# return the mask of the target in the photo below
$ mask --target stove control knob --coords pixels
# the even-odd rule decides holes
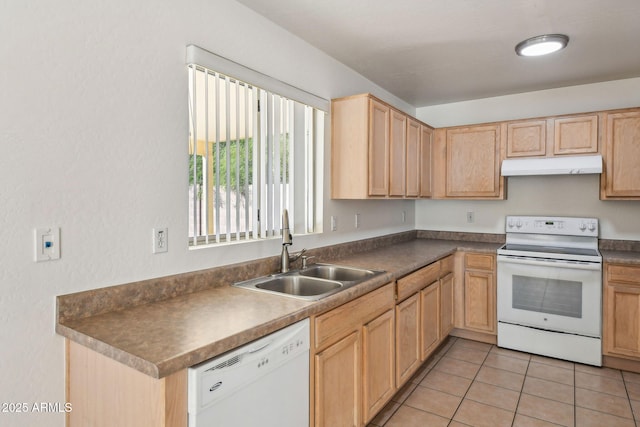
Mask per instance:
[[[514,227],[514,223],[513,220],[509,220],[507,224],[508,228],[512,228]]]
[[[596,228],[596,224],[593,222],[592,222],[588,225],[588,229],[591,231],[594,231]]]
[[[587,227],[585,223],[581,223],[579,226],[579,228],[581,231],[585,231]]]
[[[523,224],[522,223],[519,219],[516,223],[516,226],[518,229],[522,227]]]

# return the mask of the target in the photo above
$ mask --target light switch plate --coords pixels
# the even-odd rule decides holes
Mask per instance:
[[[61,258],[60,228],[56,227],[52,227],[50,228],[38,228],[34,229],[35,262],[41,262],[55,260]]]

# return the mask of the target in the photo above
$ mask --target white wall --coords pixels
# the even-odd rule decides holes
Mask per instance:
[[[640,201],[599,201],[599,175],[581,176],[511,177],[507,179],[507,201],[489,201],[421,200],[416,202],[416,227],[420,229],[445,230],[462,230],[478,232],[504,233],[504,215],[518,214],[598,217],[600,221],[602,239],[640,240]],[[640,78],[577,86],[462,102],[420,108],[416,110],[417,117],[435,127],[453,126],[525,118],[547,116],[640,106]],[[466,211],[475,211],[475,221],[471,224],[467,223]]]
[[[279,241],[192,251],[187,250],[187,72],[184,62],[186,45],[194,44],[327,99],[368,91],[413,115],[415,109],[329,57],[232,0],[194,0],[187,2],[142,0],[80,1],[9,0],[3,3],[0,25],[0,94],[0,402],[64,402],[64,340],[54,333],[55,295],[197,270],[280,253]],[[339,231],[295,239],[292,251],[414,228],[412,202],[333,202],[325,198],[325,229],[330,215],[338,216]],[[44,263],[34,263],[33,228],[48,226],[61,227],[62,259]],[[0,414],[0,425],[41,426],[63,426],[64,414]],[[151,255],[151,229],[162,226],[169,229],[169,252]],[[353,214],[362,213],[362,228],[353,228]],[[402,209],[409,213],[407,223],[400,222]]]
[[[64,340],[54,333],[55,296],[62,294],[217,266],[280,253],[279,241],[188,251],[187,246],[187,72],[184,64],[185,46],[192,43],[328,99],[368,91],[412,115],[415,109],[329,57],[232,0],[152,1],[9,0],[3,3],[0,25],[0,94],[0,352],[0,402],[64,402]],[[458,228],[457,220],[445,218],[453,202],[415,202],[410,201],[334,202],[324,197],[326,231],[330,215],[338,216],[338,231],[295,238],[292,251],[415,228]],[[33,263],[33,228],[58,225],[62,232],[62,258],[55,262]],[[41,426],[63,426],[63,414],[0,414],[0,425]],[[151,255],[151,228],[160,226],[169,228],[169,253]],[[354,229],[353,214],[361,213],[361,229]],[[478,224],[485,223],[480,206],[477,215]],[[403,209],[408,214],[406,223],[400,222]],[[421,118],[430,122],[432,108]],[[330,188],[327,172],[323,186]],[[492,206],[511,204],[513,199]]]

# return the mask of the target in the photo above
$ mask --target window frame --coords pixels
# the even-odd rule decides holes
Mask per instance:
[[[263,102],[262,91],[266,91],[270,100],[272,94],[293,101],[292,112],[301,105],[305,108],[303,120],[306,127],[312,119],[311,128],[303,137],[305,148],[304,170],[310,169],[305,175],[305,187],[313,189],[305,194],[305,201],[294,198],[293,202],[297,207],[302,203],[305,211],[293,218],[293,228],[299,234],[309,234],[322,231],[322,194],[322,181],[318,173],[322,170],[324,145],[326,141],[325,123],[330,106],[329,101],[207,51],[191,44],[187,49],[186,61],[189,72],[196,76],[195,66],[216,72],[216,78],[222,75],[246,85],[246,90],[253,89],[254,103]],[[214,227],[218,231],[213,235],[207,231],[202,235],[198,235],[195,225],[188,230],[189,249],[219,245],[219,244],[253,242],[266,239],[280,237],[279,216],[277,205],[270,219],[272,224],[265,234],[266,211],[262,210],[262,201],[260,205],[262,218],[259,230],[255,228],[256,220],[246,224],[248,230],[224,231],[218,229],[219,223]],[[255,113],[257,122],[253,124],[253,130],[258,129],[256,134],[261,135],[260,128],[265,120],[261,113]],[[257,142],[253,133],[254,143],[254,150],[264,151],[262,135]],[[312,147],[312,152],[308,153],[308,138],[316,138],[316,146]],[[258,170],[254,175],[254,179],[262,180],[263,171]],[[197,207],[196,198],[190,196],[189,200],[193,205],[194,213]],[[303,214],[304,221],[296,227],[296,218]],[[190,141],[192,148],[195,152],[197,141]],[[310,200],[313,200],[313,209],[308,209]],[[294,177],[292,174],[289,185],[293,186]],[[194,123],[189,123],[190,128],[194,130]],[[241,140],[238,135],[235,141]],[[293,156],[289,161],[294,163]],[[210,78],[207,73],[204,78]],[[196,173],[194,168],[194,183]],[[220,140],[226,140],[223,136]],[[216,236],[215,240],[210,238]]]

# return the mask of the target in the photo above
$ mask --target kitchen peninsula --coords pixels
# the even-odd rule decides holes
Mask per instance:
[[[76,402],[71,417],[89,416],[91,395],[98,400],[100,392],[91,388],[91,377],[76,377],[86,364],[98,360],[119,372],[101,380],[115,381],[131,375],[155,390],[157,402],[151,407],[163,413],[155,417],[183,416],[187,405],[169,410],[164,404],[172,400],[165,393],[186,394],[186,368],[307,317],[314,317],[351,301],[452,254],[467,252],[494,254],[502,242],[500,235],[470,234],[415,231],[312,250],[318,261],[387,271],[383,275],[314,303],[239,289],[230,286],[234,281],[277,271],[278,257],[182,275],[66,295],[58,297],[58,315],[57,332],[67,338],[68,398],[71,402],[83,401],[87,408]],[[83,375],[101,375],[96,370],[89,372],[85,369]],[[462,284],[456,280],[454,289]]]

